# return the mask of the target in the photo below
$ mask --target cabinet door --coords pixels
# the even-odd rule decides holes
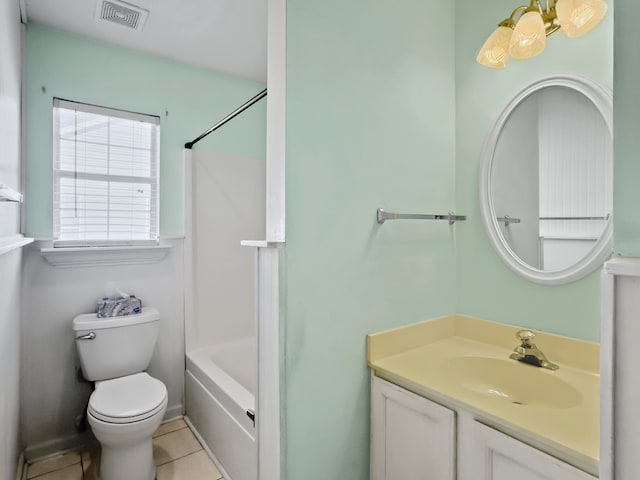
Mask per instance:
[[[372,377],[371,390],[371,480],[455,480],[455,421],[454,412],[448,409],[376,377]]]
[[[458,434],[468,436],[464,441],[464,447],[460,453],[459,463],[459,480],[596,480],[594,477],[554,457],[473,420],[465,424]]]

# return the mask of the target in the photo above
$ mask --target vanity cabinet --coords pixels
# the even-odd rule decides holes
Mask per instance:
[[[522,442],[480,423],[468,412],[452,410],[373,375],[371,381],[371,453],[370,480],[597,480],[593,476]]]
[[[371,383],[371,480],[455,480],[455,413],[449,409],[374,376]]]
[[[470,418],[469,421],[463,421],[457,426],[460,437],[460,447],[458,480],[596,480],[594,477],[558,459]]]

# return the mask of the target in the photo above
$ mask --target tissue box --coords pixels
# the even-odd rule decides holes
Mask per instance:
[[[100,318],[112,317],[117,316],[121,316],[140,313],[142,308],[141,300],[134,296],[120,297],[104,297],[98,300],[97,309],[97,316]]]

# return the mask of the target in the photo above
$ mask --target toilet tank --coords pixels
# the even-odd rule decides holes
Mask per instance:
[[[156,343],[159,327],[160,314],[157,309],[150,307],[143,307],[141,313],[123,316],[104,318],[98,318],[96,314],[83,314],[76,317],[73,321],[74,336],[83,374],[87,380],[96,381],[119,377],[144,371],[149,365]]]

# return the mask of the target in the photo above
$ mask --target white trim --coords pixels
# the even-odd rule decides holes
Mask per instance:
[[[282,339],[280,323],[281,308],[280,287],[281,257],[279,247],[283,243],[263,241],[241,241],[241,245],[247,247],[257,247],[257,271],[256,280],[257,303],[258,369],[258,388],[256,394],[256,420],[258,459],[258,479],[280,479],[283,450],[281,443],[282,436],[281,427],[282,398],[283,358],[281,347],[284,343]]]
[[[280,282],[282,257],[279,248],[269,248],[285,242],[286,201],[285,172],[286,134],[286,0],[267,0],[267,22],[268,26],[267,51],[268,60],[267,81],[269,92],[267,99],[266,195],[266,232],[264,244],[257,242],[258,250],[258,355],[259,362],[256,417],[258,457],[258,479],[263,480],[275,480],[283,478],[282,465],[286,462],[281,428],[283,421],[280,414],[285,410],[282,404],[284,374],[283,331],[280,326],[283,305]]]
[[[171,406],[167,408],[163,417],[162,423],[165,423],[174,420],[178,419],[183,418],[184,407],[183,403],[179,403]]]
[[[481,170],[479,178],[479,198],[482,216],[489,238],[499,256],[513,272],[535,283],[550,285],[564,284],[579,280],[597,269],[609,258],[612,252],[613,223],[611,214],[600,238],[589,253],[574,265],[559,271],[547,272],[532,267],[520,259],[508,245],[501,233],[491,195],[491,172],[493,164],[493,157],[498,140],[508,118],[524,99],[536,91],[553,86],[560,86],[573,89],[590,99],[600,112],[612,136],[613,120],[612,95],[609,90],[588,79],[572,75],[557,75],[538,80],[521,90],[509,103],[497,118],[484,143],[481,156]]]
[[[268,0],[268,11],[267,15],[268,31],[268,44],[267,53],[268,57],[267,80],[268,89],[267,106],[266,188],[266,239],[270,242],[285,242],[285,163],[286,139],[286,0]],[[267,478],[280,478],[278,477],[263,477]]]
[[[41,255],[53,266],[59,268],[109,266],[159,263],[167,256],[172,247],[171,245],[154,245],[150,246],[125,246],[103,247],[81,247],[59,248],[41,248]]]
[[[600,480],[614,480],[616,464],[615,449],[615,421],[616,347],[616,276],[635,277],[640,277],[640,258],[613,258],[605,263],[601,279],[601,324],[600,339],[601,351],[600,396],[601,408],[600,419],[601,425],[600,462],[600,469],[599,476]]]
[[[627,276],[640,277],[640,258],[624,258],[620,257],[612,259],[605,263],[604,268],[605,273],[612,275],[618,275]]]
[[[95,438],[89,429],[81,433],[73,434],[68,436],[55,438],[50,440],[26,447],[24,451],[25,459],[26,463],[34,463],[54,455],[58,455],[70,451],[83,449],[95,442]]]
[[[185,240],[187,236],[183,235],[171,235],[163,236],[165,235],[160,235],[158,239],[161,242],[167,240],[165,241],[180,240]],[[35,237],[34,241],[41,242],[53,242],[55,239],[52,237]],[[102,245],[105,246],[110,246],[108,245]],[[157,244],[157,242],[154,243]]]
[[[7,253],[16,249],[20,248],[33,242],[34,240],[33,238],[25,237],[20,234],[10,236],[6,237],[0,237],[0,255]]]
[[[194,267],[193,212],[194,195],[193,192],[193,162],[191,149],[183,149],[183,212],[185,240],[183,246],[183,274],[184,296],[184,307],[185,329],[184,335],[185,349],[192,348],[194,337],[197,334],[193,325],[195,305],[194,290]]]
[[[614,274],[610,273],[607,268],[611,261],[606,263],[601,275],[601,310],[600,333],[600,451],[599,480],[614,480],[614,449],[615,441],[614,418],[615,364],[614,352],[615,348],[615,279]],[[640,265],[640,261],[636,261],[636,265]],[[640,268],[636,272],[640,274]]]
[[[256,413],[258,460],[258,478],[262,480],[273,480],[281,478],[281,467],[283,454],[281,428],[281,413],[283,409],[281,405],[283,372],[282,331],[280,327],[281,304],[280,293],[280,279],[281,261],[280,250],[276,248],[258,248],[258,389],[256,397]]]
[[[18,480],[22,480],[27,478],[27,465],[25,461],[25,459],[24,452],[22,451],[19,456],[16,471],[15,479]]]
[[[0,183],[0,201],[5,201],[22,203],[23,199],[23,195],[4,184]]]
[[[244,247],[268,248],[277,248],[281,245],[283,245],[283,242],[271,242],[264,240],[241,240],[240,245]]]

